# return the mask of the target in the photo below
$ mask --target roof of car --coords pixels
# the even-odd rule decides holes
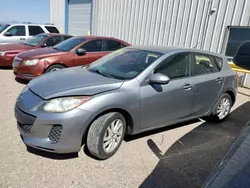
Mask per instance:
[[[92,39],[109,39],[120,40],[122,39],[118,39],[113,37],[101,36],[88,35],[84,36],[74,36],[78,38]]]
[[[153,45],[134,45],[136,46],[131,46],[126,48],[131,48],[145,50],[160,53],[165,54],[172,51],[181,52],[189,52],[204,53],[210,55],[221,57],[224,57],[220,54],[208,51],[196,49],[194,48],[185,48],[169,46]]]
[[[71,35],[58,33],[40,33],[40,35],[47,35],[48,37],[53,36],[73,36]]]

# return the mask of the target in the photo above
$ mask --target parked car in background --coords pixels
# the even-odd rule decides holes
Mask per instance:
[[[69,67],[84,65],[86,65],[93,62],[112,51],[131,45],[127,43],[118,39],[108,37],[88,36],[84,36],[82,37],[74,37],[70,39],[56,45],[52,48],[48,48],[38,49],[30,51],[24,52],[16,56],[14,60],[13,67],[14,74],[19,78],[29,80],[41,75],[41,74],[50,72]]]
[[[32,36],[34,36],[41,33],[59,33],[58,29],[53,25],[45,24],[46,25],[36,24],[4,24],[0,29],[0,43],[19,43],[27,39]]]
[[[114,52],[85,67],[77,67],[46,74],[30,82],[17,99],[14,113],[18,123],[18,128],[22,136],[24,143],[32,147],[51,152],[61,153],[76,152],[80,150],[82,142],[86,138],[87,149],[97,158],[104,159],[111,157],[119,148],[125,134],[134,134],[205,116],[210,120],[221,121],[227,117],[236,99],[236,75],[228,65],[227,58],[219,54],[192,49],[173,48],[157,46],[131,46]]]
[[[15,56],[19,53],[30,50],[34,49],[47,47],[51,47],[59,43],[72,37],[73,36],[68,35],[58,34],[47,33],[45,34],[39,34],[35,36],[30,38],[23,42],[18,44],[0,44],[0,67],[11,67]]]

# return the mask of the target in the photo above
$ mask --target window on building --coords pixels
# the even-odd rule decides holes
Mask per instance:
[[[242,43],[248,40],[250,40],[250,27],[238,27],[236,28],[230,28],[228,41],[226,49],[226,51],[225,55],[231,57],[235,56],[237,50]]]
[[[216,65],[212,58],[212,57],[200,54],[196,54],[195,57],[195,61],[192,72],[193,75],[199,75],[211,73],[218,72],[219,70],[219,69],[218,65]]]
[[[102,40],[94,40],[90,41],[85,44],[80,48],[82,48],[86,50],[86,52],[93,52],[102,51]]]
[[[185,53],[181,54],[179,54],[172,57],[168,58],[164,61],[162,66],[161,66],[155,70],[155,73],[161,73],[166,75],[171,79],[180,78],[189,76],[190,68],[190,58],[189,54]]]
[[[8,32],[9,33],[13,36],[26,36],[25,31],[25,26],[14,26],[12,27],[5,32],[7,33]]]
[[[45,26],[46,29],[51,33],[59,33],[59,32],[56,27],[50,26]]]
[[[44,33],[43,29],[39,26],[28,26],[29,30],[29,35],[32,36],[42,33]]]

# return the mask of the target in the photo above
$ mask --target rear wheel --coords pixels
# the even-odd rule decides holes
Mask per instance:
[[[125,132],[126,124],[125,117],[124,119],[123,115],[117,112],[111,112],[106,114],[105,114],[96,119],[91,125],[87,136],[87,147],[91,154],[100,159],[106,159],[110,157],[116,153],[120,146],[123,140]]]
[[[57,70],[65,68],[65,66],[58,64],[54,65],[52,65],[47,68],[45,72],[45,73],[57,71]]]
[[[218,121],[222,121],[229,115],[232,105],[232,100],[229,94],[225,93],[219,98],[219,99],[214,108],[212,113],[208,118],[211,120]]]

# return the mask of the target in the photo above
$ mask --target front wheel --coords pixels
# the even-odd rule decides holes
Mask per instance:
[[[123,140],[126,128],[126,123],[125,119],[123,115],[117,112],[112,112],[105,114],[96,119],[91,125],[87,136],[87,147],[91,154],[100,159],[105,159],[109,158],[116,153],[120,146]]]
[[[45,72],[45,73],[52,72],[65,68],[64,66],[59,64],[54,64],[56,65],[52,65],[47,68]]]
[[[230,96],[226,93],[224,93],[219,99],[214,108],[212,113],[209,118],[209,119],[217,121],[222,121],[229,115],[232,105],[232,100]]]

